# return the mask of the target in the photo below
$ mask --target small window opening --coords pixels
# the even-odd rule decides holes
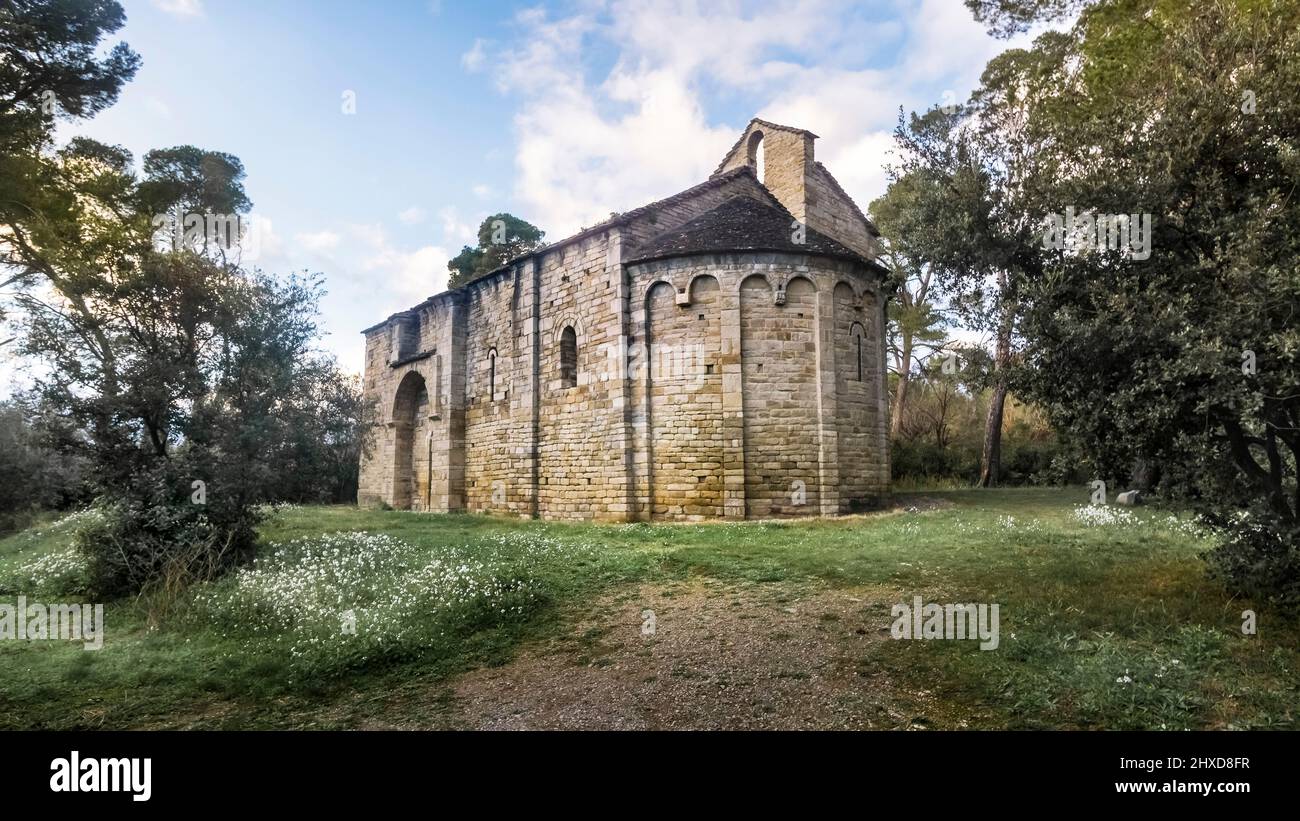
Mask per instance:
[[[562,330],[560,342],[560,366],[562,387],[567,388],[575,387],[577,383],[578,362],[576,332],[572,326],[567,326]]]

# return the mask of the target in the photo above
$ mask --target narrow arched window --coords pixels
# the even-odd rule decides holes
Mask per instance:
[[[857,381],[863,381],[862,345],[862,335],[856,335],[857,361]]]
[[[751,133],[747,146],[747,162],[754,169],[756,177],[760,183],[764,183],[765,173],[765,152],[763,144],[764,138],[763,132],[755,130]]]
[[[495,401],[496,390],[495,389],[497,352],[494,350],[489,352],[489,390],[488,394],[489,402]]]
[[[576,332],[572,326],[567,326],[562,331],[560,341],[560,366],[562,387],[568,388],[577,386],[578,358]]]

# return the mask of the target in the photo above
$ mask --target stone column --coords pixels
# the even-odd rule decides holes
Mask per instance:
[[[540,265],[535,257],[520,262],[515,272],[518,293],[516,323],[518,334],[516,341],[515,372],[512,379],[511,414],[515,421],[511,433],[511,481],[521,484],[516,493],[523,501],[522,514],[535,519],[539,514],[538,495],[539,474],[540,378]]]
[[[629,469],[630,480],[628,490],[631,520],[651,521],[652,516],[651,480],[652,462],[651,458],[652,446],[649,437],[649,420],[650,386],[648,360],[649,329],[647,321],[645,279],[648,268],[633,266],[625,274],[625,287],[629,288],[627,327],[628,346],[624,353],[625,371],[628,388],[625,418],[632,454]]]
[[[429,392],[428,414],[430,458],[430,509],[435,512],[459,512],[465,509],[465,427],[464,404],[465,380],[465,310],[460,293],[448,293],[443,323],[435,334],[436,348],[428,363],[426,384]]]
[[[447,418],[448,468],[447,512],[465,511],[465,421],[466,357],[467,308],[462,293],[455,293],[451,307],[451,317],[448,349],[445,364],[448,402],[444,409]]]
[[[836,331],[834,293],[834,277],[818,276],[817,289],[816,343],[817,373],[818,483],[819,513],[824,516],[838,515],[840,508],[839,466],[838,459],[837,391],[835,353]]]
[[[723,415],[723,518],[730,520],[742,520],[746,517],[743,388],[743,374],[741,352],[741,319],[739,283],[743,277],[739,272],[736,276],[720,281],[721,350],[719,360],[723,389],[722,401]]]
[[[632,394],[634,388],[628,370],[629,339],[632,329],[630,278],[623,264],[623,237],[621,229],[614,227],[608,233],[604,276],[614,285],[609,307],[618,334],[610,343],[615,349],[606,352],[605,365],[612,420],[621,420],[611,425],[614,441],[609,445],[622,454],[616,475],[606,475],[613,491],[609,495],[608,509],[613,520],[634,521],[637,511],[635,473],[637,439],[634,424]]]

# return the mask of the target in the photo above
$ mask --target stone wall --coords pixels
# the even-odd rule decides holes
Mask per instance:
[[[874,294],[868,294],[862,299],[857,298],[851,286],[842,282],[834,287],[835,332],[836,424],[840,471],[840,511],[854,511],[870,506],[880,493],[878,485],[879,464],[883,456],[880,451],[879,440],[887,432],[887,421],[879,417],[879,394],[885,388],[875,376],[879,359],[878,342],[874,330],[876,311]]]
[[[777,269],[767,276],[757,273],[744,279],[740,287],[744,425],[746,516],[760,518],[820,512],[819,397],[817,343],[817,290],[806,277],[791,279],[785,289],[785,299],[778,302],[770,279],[788,272]]]
[[[651,361],[659,340],[679,341],[692,332],[699,355],[692,379],[654,367],[633,367],[628,377],[632,388],[629,419],[634,432],[633,519],[711,517],[714,481],[721,481],[723,515],[728,518],[829,514],[876,505],[889,490],[880,397],[885,389],[880,350],[884,334],[877,310],[879,281],[859,263],[786,254],[736,253],[669,259],[628,266],[632,293],[644,295],[643,309],[633,314],[634,363],[641,364],[647,334]],[[848,375],[856,377],[857,349],[850,333],[862,336],[863,383],[845,386]],[[717,283],[718,339],[712,338],[713,283]],[[709,473],[721,455],[721,473]]]
[[[864,217],[823,166],[814,162],[809,167],[806,189],[807,198],[806,219],[808,225],[869,259],[875,259],[879,254],[877,243],[869,231]]]
[[[523,493],[525,486],[518,478],[526,473],[530,452],[522,447],[526,440],[516,435],[516,427],[529,421],[521,405],[513,402],[519,384],[527,384],[527,374],[516,374],[517,369],[531,367],[531,353],[518,311],[523,282],[521,271],[508,276],[498,276],[466,292],[465,384],[465,502],[466,510],[531,515],[532,495]]]
[[[448,292],[397,316],[400,331],[394,332],[392,320],[368,330],[363,396],[374,403],[378,419],[361,464],[359,483],[360,504],[401,503],[436,510],[463,508],[463,366],[464,318],[460,292]],[[423,391],[428,401],[410,401],[410,397]],[[419,476],[412,476],[408,471],[423,470]]]
[[[621,265],[622,236],[615,228],[543,257],[540,267],[529,262],[418,306],[418,351],[390,364],[393,335],[384,325],[368,332],[366,390],[386,412],[372,455],[362,464],[361,501],[421,509],[486,511],[556,519],[640,520],[780,517],[844,512],[877,504],[888,490],[887,429],[879,282],[861,263],[778,253],[715,254]],[[566,385],[560,367],[560,337],[569,326],[577,336],[577,384]]]
[[[540,375],[538,511],[543,518],[578,519],[626,519],[627,501],[622,381],[618,358],[623,334],[624,298],[617,255],[621,240],[612,233],[586,238],[545,256],[540,273],[541,312],[539,369]],[[564,385],[560,365],[561,334],[571,326],[578,337],[576,385]]]
[[[698,519],[723,517],[723,459],[721,341],[721,295],[717,278],[704,273],[690,283],[687,304],[679,304],[674,286],[661,281],[651,286],[646,302],[647,333],[643,350],[651,436],[646,440],[647,461],[653,472],[651,518]]]
[[[866,222],[813,156],[811,133],[755,121],[711,181],[592,229],[367,329],[364,393],[377,403],[379,422],[361,466],[359,502],[442,511],[477,511],[566,520],[704,519],[830,514],[874,505],[889,491],[883,312],[878,273],[861,262],[784,253],[709,253],[630,264],[624,261],[641,242],[688,222],[740,193],[768,203],[773,195],[798,218],[871,259],[875,253]],[[724,173],[746,164],[758,130],[764,135],[765,186],[748,173]],[[561,342],[568,327],[576,337],[576,377],[570,385],[561,366]]]
[[[808,179],[814,164],[814,135],[809,132],[755,120],[751,122],[732,151],[724,160],[717,173],[722,173],[746,165],[752,167],[766,189],[798,220],[807,222]],[[757,149],[760,142],[763,146],[761,164]]]

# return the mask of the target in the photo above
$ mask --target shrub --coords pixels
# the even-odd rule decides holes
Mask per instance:
[[[251,505],[208,498],[203,504],[191,502],[187,484],[174,488],[180,481],[164,466],[117,493],[101,506],[99,518],[77,532],[75,548],[88,559],[89,592],[103,598],[114,598],[128,593],[178,591],[196,581],[209,580],[252,557],[257,541],[256,526],[262,514]]]
[[[972,484],[978,479],[980,453],[965,443],[954,443],[945,448],[927,440],[896,440],[892,446],[891,458],[893,478],[923,483],[954,479],[962,483]]]
[[[930,485],[951,483],[973,485],[979,479],[982,453],[982,439],[973,431],[941,447],[930,439],[895,439],[892,444],[891,463],[893,479],[904,484]],[[1000,485],[1055,485],[1078,484],[1084,480],[1077,457],[1057,437],[1039,438],[1018,437],[1015,431],[1003,434]]]
[[[1292,611],[1300,610],[1300,529],[1263,514],[1246,511],[1240,511],[1217,524],[1227,534],[1222,544],[1207,553],[1212,575],[1220,579],[1230,590],[1258,601],[1275,602]]]
[[[60,431],[42,416],[44,409],[36,402],[25,404],[10,400],[0,402],[0,492],[0,535],[24,530],[40,519],[42,511],[68,509],[89,501],[85,460],[75,455],[62,452],[52,445]]]

